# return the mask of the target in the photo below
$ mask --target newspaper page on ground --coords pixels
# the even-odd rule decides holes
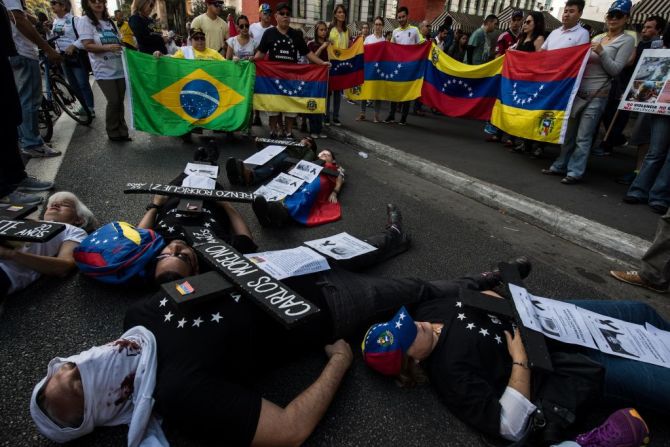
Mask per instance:
[[[253,194],[258,195],[264,196],[267,202],[275,201],[279,201],[286,197],[286,194],[281,193],[273,189],[271,189],[263,185],[257,189]]]
[[[248,164],[257,165],[262,165],[266,163],[280,153],[286,149],[286,146],[269,145],[251,156],[244,160],[244,163]]]
[[[648,324],[644,326],[595,313],[572,304],[532,295],[526,289],[510,284],[509,287],[517,310],[524,326],[542,333],[546,336],[565,343],[581,345],[609,354],[670,368],[670,333],[658,329]]]
[[[310,183],[316,178],[317,178],[323,167],[313,163],[303,160],[301,160],[292,170],[288,172],[291,175],[299,178],[303,180],[308,183]]]
[[[646,49],[642,54],[620,103],[618,109],[629,111],[666,115],[670,115],[670,49]]]
[[[509,287],[516,307],[524,326],[542,333],[546,336],[566,343],[579,345],[597,349],[586,323],[578,311],[577,307],[571,304],[532,295],[526,289],[510,284]]]
[[[339,260],[349,259],[375,250],[377,248],[365,242],[352,236],[345,232],[328,237],[310,241],[306,241],[305,244],[322,253],[332,258]]]
[[[272,181],[265,185],[268,188],[274,190],[278,192],[286,195],[290,195],[294,193],[304,182],[303,180],[292,176],[282,172],[272,180]]]
[[[203,176],[215,179],[218,177],[218,166],[201,164],[202,163],[198,163],[188,162],[183,172],[187,175],[194,175]]]
[[[277,280],[281,280],[285,278],[313,273],[330,269],[327,260],[322,256],[309,248],[301,247],[283,250],[254,253],[245,255],[248,259]]]

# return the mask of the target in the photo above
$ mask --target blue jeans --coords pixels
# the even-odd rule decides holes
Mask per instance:
[[[20,55],[10,57],[10,61],[14,74],[15,82],[22,108],[22,122],[18,127],[20,145],[23,149],[27,149],[40,146],[45,144],[39,132],[38,123],[38,112],[42,99],[42,79],[38,60],[31,59]]]
[[[644,159],[639,173],[630,187],[627,195],[643,200],[648,201],[650,205],[670,206],[670,117],[658,115],[650,116],[651,124],[651,138],[648,152]]]
[[[581,179],[584,174],[593,140],[593,134],[596,130],[600,121],[600,117],[607,103],[607,97],[595,97],[586,105],[584,109],[578,117],[569,119],[564,142],[562,146],[560,155],[550,167],[551,170],[557,172],[566,172],[568,176]]]
[[[63,62],[64,73],[69,84],[74,88],[76,92],[88,108],[89,110],[94,111],[94,100],[92,91],[89,82],[89,76],[88,72],[84,67],[71,65]]]
[[[600,363],[605,368],[604,391],[605,398],[611,403],[623,406],[632,406],[650,409],[657,412],[670,413],[670,369],[603,353],[597,350],[585,349],[585,354],[592,359]],[[670,330],[670,324],[666,321],[652,308],[645,303],[629,301],[576,300],[571,303],[594,312],[623,320],[629,322],[644,325],[645,321],[664,331]]]
[[[267,179],[276,175],[281,171],[282,165],[285,159],[289,157],[285,150],[270,160],[265,164],[256,166],[252,168],[253,172],[254,184],[261,183]]]
[[[329,122],[331,118],[331,97],[332,99],[332,120],[339,119],[340,105],[341,103],[342,91],[333,91],[328,93],[326,107],[325,121]]]

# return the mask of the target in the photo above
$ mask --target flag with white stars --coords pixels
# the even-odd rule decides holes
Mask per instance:
[[[126,222],[112,222],[103,226],[83,240],[75,249],[73,255],[78,268],[84,274],[102,282],[114,284],[122,284],[127,282],[133,277],[144,274],[147,267],[154,258],[158,255],[165,245],[164,239],[155,231],[148,229],[139,229]]]
[[[329,91],[336,91],[343,90],[360,85],[364,82],[364,52],[363,37],[358,37],[348,49],[336,49],[332,45],[327,48],[329,60],[331,64],[329,75]]]
[[[532,53],[516,51],[507,52],[504,59],[499,95],[491,115],[491,123],[509,134],[527,139],[556,144],[563,143],[571,108],[580,85],[583,72],[590,53],[590,44],[580,46]]]
[[[271,112],[312,113],[325,113],[326,98],[328,89],[328,67],[314,64],[300,64],[265,61],[256,61],[256,78],[254,92],[254,109]]]

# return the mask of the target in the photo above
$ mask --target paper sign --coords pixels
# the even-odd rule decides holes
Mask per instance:
[[[316,178],[318,177],[323,167],[307,161],[302,160],[288,173],[291,175],[303,179],[305,182],[310,183]]]
[[[206,176],[196,175],[187,175],[182,182],[182,186],[187,187],[209,189],[215,189],[216,185],[215,179]]]
[[[184,173],[188,175],[197,175],[215,179],[218,177],[218,166],[188,162],[186,166]]]
[[[287,195],[274,190],[269,188],[265,186],[260,186],[253,194],[258,195],[264,196],[267,202],[275,201],[279,201],[283,199]]]
[[[259,165],[263,165],[272,159],[287,148],[284,146],[270,145],[261,150],[262,151],[257,152],[245,160],[244,161],[245,164]]]
[[[353,257],[376,250],[377,248],[365,242],[352,236],[345,232],[329,237],[305,242],[305,244],[326,255],[334,259],[340,260],[353,258]]]
[[[265,185],[268,188],[274,190],[278,192],[286,195],[290,195],[294,193],[304,182],[303,180],[292,176],[285,173],[281,173],[276,177],[272,181]]]
[[[245,255],[246,257],[264,271],[276,279],[280,280],[288,277],[297,276],[313,273],[330,269],[326,259],[314,251],[306,247],[299,247],[290,249],[249,254]]]

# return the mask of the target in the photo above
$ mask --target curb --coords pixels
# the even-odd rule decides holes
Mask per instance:
[[[650,246],[650,242],[638,237],[615,229],[566,211],[558,207],[538,201],[502,187],[486,182],[387,145],[347,130],[331,127],[326,130],[330,136],[337,141],[359,147],[385,160],[398,165],[424,178],[486,205],[504,212],[587,249],[628,262],[633,261],[637,263]]]

